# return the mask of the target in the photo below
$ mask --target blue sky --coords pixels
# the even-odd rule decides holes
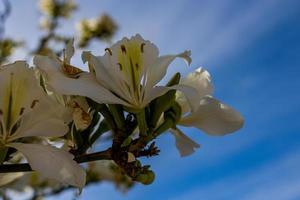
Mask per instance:
[[[300,110],[300,67],[300,11],[300,0],[261,0],[253,1],[225,0],[221,1],[213,0],[184,1],[178,0],[158,1],[114,1],[104,0],[100,1],[84,0],[78,2],[81,8],[76,13],[60,31],[70,34],[74,33],[75,22],[82,18],[95,17],[100,13],[107,12],[118,22],[120,29],[114,40],[137,33],[157,44],[162,54],[180,52],[186,49],[192,50],[193,64],[188,68],[181,62],[174,62],[169,69],[169,75],[179,70],[184,75],[202,65],[211,73],[214,85],[214,96],[239,110],[245,118],[245,125],[243,129],[233,134],[223,137],[211,137],[195,129],[183,129],[187,134],[202,145],[193,156],[181,159],[176,150],[173,138],[167,133],[157,140],[161,148],[161,155],[150,160],[156,173],[156,181],[150,186],[138,185],[126,194],[122,194],[116,191],[113,185],[109,184],[94,185],[85,189],[79,199],[97,200],[102,199],[125,199],[136,200],[141,199],[196,200],[200,199],[211,200],[262,200],[266,199],[279,200],[300,200],[300,132],[299,114]],[[13,12],[7,24],[6,34],[27,40],[32,47],[40,33],[36,32],[39,14],[33,0],[13,3]],[[96,42],[90,47],[95,54],[102,54],[105,45]],[[25,58],[21,50],[15,57],[20,60]],[[71,199],[71,193],[61,195],[61,199]],[[80,63],[79,51],[74,61]]]

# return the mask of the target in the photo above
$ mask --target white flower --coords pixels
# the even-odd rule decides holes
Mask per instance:
[[[156,46],[148,41],[145,41],[139,34],[129,39],[125,37],[111,47],[106,49],[104,56],[95,56],[88,52],[83,52],[82,57],[84,62],[89,62],[90,73],[80,73],[76,79],[68,77],[62,70],[62,63],[48,57],[36,56],[34,60],[35,65],[47,74],[49,85],[61,94],[74,95],[79,95],[88,97],[99,103],[120,104],[137,110],[145,107],[149,102],[157,97],[162,95],[171,89],[177,89],[189,94],[187,97],[192,109],[196,109],[198,102],[197,93],[192,88],[180,85],[169,87],[157,86],[158,82],[165,76],[168,67],[173,60],[177,57],[181,57],[189,63],[191,63],[190,52],[186,51],[180,54],[174,55],[159,56],[158,50]]]
[[[61,182],[82,188],[85,183],[85,172],[73,159],[73,155],[63,150],[48,145],[28,143],[28,140],[23,140],[29,137],[60,137],[67,133],[68,129],[67,123],[64,119],[65,113],[65,108],[46,95],[35,77],[33,69],[30,69],[25,62],[20,61],[1,67],[0,72],[0,148],[11,147],[16,149],[23,154],[29,163],[33,170],[48,178],[55,179]]]
[[[179,121],[179,125],[190,127],[195,127],[203,131],[208,134],[212,135],[221,136],[236,131],[242,127],[244,122],[243,117],[237,111],[215,99],[211,96],[212,94],[212,88],[211,79],[209,73],[205,70],[199,67],[197,70],[189,74],[188,76],[181,80],[181,84],[192,87],[196,89],[200,98],[197,110],[192,112],[184,96],[179,92],[178,92],[176,97],[176,101],[181,105],[183,114],[181,120]],[[178,134],[178,130],[173,130],[176,134],[175,133],[176,142],[181,144],[177,146],[182,156],[192,154],[196,145],[189,142],[180,142],[179,138],[183,139],[180,141],[188,141],[180,137],[183,136],[183,133]]]
[[[34,57],[34,63],[36,66],[42,73],[50,90],[61,95],[76,95],[89,97],[94,100],[99,102],[108,103],[121,103],[122,101],[106,89],[99,84],[93,74],[85,72],[71,65],[70,64],[70,60],[74,53],[73,42],[69,42],[66,48],[63,62],[55,55],[49,57],[45,56],[38,56],[40,55]]]
[[[90,108],[85,98],[84,97],[76,96],[61,95],[47,90],[47,94],[50,96],[56,101],[63,105],[68,112],[66,112],[66,119],[71,119],[70,122],[72,119],[77,131],[78,130],[83,131],[89,127],[92,121],[92,114],[94,114],[90,112]]]
[[[84,130],[89,127],[91,123],[92,117],[89,112],[89,107],[84,97],[64,95],[58,91],[51,87],[52,79],[48,79],[47,73],[46,75],[43,70],[39,70],[45,80],[45,88],[48,94],[53,97],[63,105],[71,110],[69,111],[73,117],[74,124],[77,130]],[[67,45],[64,51],[64,57],[62,61],[55,55],[51,55],[52,61],[59,63],[57,70],[64,74],[68,78],[73,79],[71,78],[75,78],[81,74],[85,73],[80,69],[71,65],[70,66],[70,61],[74,53],[73,40],[70,40]]]

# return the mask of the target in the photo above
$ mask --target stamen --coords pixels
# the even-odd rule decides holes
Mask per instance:
[[[139,67],[138,63],[135,64],[135,65],[135,66],[138,71]]]
[[[20,115],[22,115],[24,113],[25,109],[23,106],[20,110],[19,116]]]
[[[141,45],[141,52],[144,53],[144,46],[147,44],[143,43]]]
[[[112,57],[112,50],[109,48],[105,48],[106,53],[107,51]]]
[[[121,50],[125,55],[126,53],[126,47],[123,45],[121,45]]]
[[[0,115],[3,115],[3,112],[0,108]]]
[[[69,76],[73,77],[73,75],[76,79],[76,76],[83,72],[82,70],[78,68],[73,66],[66,63],[63,63],[63,64],[62,68],[64,73]]]
[[[38,101],[40,100],[33,100],[33,101],[30,107],[33,108],[35,107],[36,103],[40,102]]]
[[[121,63],[117,63],[117,65],[118,65],[120,70],[122,71],[123,69],[123,67]]]

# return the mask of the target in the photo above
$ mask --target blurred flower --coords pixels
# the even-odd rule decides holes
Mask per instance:
[[[12,39],[7,38],[5,39],[0,40],[0,64],[6,61],[9,57],[9,56],[13,54],[14,50],[18,47],[22,45],[22,43],[20,42],[18,42]]]
[[[40,0],[39,7],[41,11],[42,12],[50,17],[64,17],[68,18],[71,14],[71,12],[75,10],[77,7],[77,6],[73,0]]]
[[[192,109],[196,109],[198,105],[198,96],[195,89],[184,85],[176,85],[171,87],[157,86],[157,83],[165,76],[168,66],[174,59],[178,57],[182,58],[189,63],[191,63],[190,52],[188,51],[175,55],[158,56],[158,50],[156,46],[148,41],[145,41],[139,34],[130,39],[124,38],[111,47],[106,49],[105,55],[97,57],[88,52],[83,52],[82,57],[84,62],[88,61],[90,70],[90,73],[83,72],[69,65],[65,65],[59,60],[52,57],[39,56],[35,56],[34,62],[37,67],[46,74],[49,85],[56,91],[61,94],[70,95],[78,95],[88,97],[99,103],[120,104],[138,111],[148,105],[154,99],[172,89],[180,90],[185,94]],[[67,53],[69,48],[67,48],[66,55],[66,59],[69,60],[71,54]]]
[[[101,161],[97,161],[88,163],[87,171],[87,175],[90,180],[99,181],[99,180],[106,181],[110,181],[114,183],[118,189],[119,189],[124,192],[125,192],[131,187],[135,184],[134,183],[131,178],[124,174],[120,168],[114,161],[102,160]]]
[[[107,40],[111,38],[115,33],[118,27],[117,26],[113,19],[108,15],[104,14],[98,18],[94,19],[85,19],[81,20],[77,26],[80,35],[79,38],[80,38],[79,45],[80,47],[84,47],[88,45],[89,41],[95,38],[96,39],[103,40],[101,39]]]
[[[47,31],[51,30],[51,21],[47,18],[41,18],[39,24],[40,28],[42,29],[49,30]]]
[[[208,134],[213,135],[221,136],[236,131],[242,127],[244,122],[243,118],[237,111],[215,99],[211,96],[212,94],[212,87],[210,75],[207,71],[202,68],[198,68],[198,69],[188,75],[188,76],[181,80],[181,84],[193,87],[197,90],[198,94],[201,99],[196,110],[192,111],[185,97],[182,93],[178,92],[177,93],[176,101],[181,105],[182,111],[182,117],[179,122],[179,125],[191,127],[195,127],[203,131]],[[176,139],[176,145],[179,150],[181,155],[185,156],[193,153],[195,148],[200,147],[198,145],[186,136],[178,129],[173,129],[172,131]]]
[[[73,159],[73,155],[61,149],[56,148],[48,145],[28,143],[28,138],[35,137],[59,137],[64,135],[68,132],[68,127],[66,119],[64,119],[65,113],[64,107],[49,98],[39,85],[33,70],[28,67],[24,61],[19,61],[12,64],[2,66],[0,72],[0,146],[2,151],[6,148],[11,147],[16,149],[24,155],[32,168],[34,170],[38,172],[45,177],[50,178],[75,186],[82,188],[85,183],[85,172]]]

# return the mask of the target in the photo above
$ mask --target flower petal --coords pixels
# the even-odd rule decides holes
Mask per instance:
[[[92,74],[83,73],[76,79],[70,78],[66,76],[61,72],[53,67],[55,64],[54,60],[49,59],[48,57],[42,56],[35,56],[34,61],[35,65],[39,68],[46,73],[47,77],[46,76],[47,82],[52,88],[55,92],[66,95],[76,95],[88,97],[99,103],[122,104],[128,106],[128,103],[117,97],[108,90],[100,85]]]
[[[69,129],[67,125],[62,121],[63,120],[51,118],[53,119],[48,119],[45,121],[41,121],[38,123],[31,123],[26,120],[26,124],[21,126],[17,131],[16,133],[9,137],[9,141],[13,141],[19,138],[35,136],[46,137],[59,137],[65,135],[68,131]]]
[[[61,149],[55,148],[49,145],[34,144],[12,143],[8,145],[12,147],[19,151],[25,156],[31,167],[31,168],[47,178],[54,179],[63,183],[65,183],[76,187],[83,188],[86,180],[86,176],[85,172],[73,159],[74,156],[67,152]]]
[[[66,46],[66,48],[64,52],[65,53],[64,62],[70,64],[70,61],[73,56],[75,52],[74,45],[74,38],[69,41],[68,42]]]
[[[121,74],[117,70],[117,68],[112,66],[111,60],[109,57],[111,56],[106,53],[104,56],[95,56],[89,52],[84,52],[83,51],[82,56],[83,63],[88,62],[90,70],[93,74],[95,74],[97,81],[104,87],[109,90],[114,91],[117,95],[121,96],[125,99],[130,99],[128,90],[125,86],[124,81],[124,77],[119,75]]]
[[[200,67],[193,72],[188,74],[187,76],[182,79],[181,78],[180,84],[192,87],[196,89],[199,94],[199,95],[201,98],[207,95],[211,95],[212,93],[213,87],[211,82],[211,78],[209,73],[201,67]]]
[[[39,100],[43,94],[42,88],[40,87],[32,69],[30,69],[28,65],[23,61],[18,61],[16,62],[2,67],[0,73],[0,108],[4,116],[4,121],[8,123],[10,121],[8,129],[17,121],[20,115],[20,112],[25,113],[31,110],[31,105],[32,107],[33,100]]]
[[[196,89],[198,93],[198,99],[199,101],[192,105],[198,107],[198,104],[201,98],[207,95],[211,95],[212,93],[213,88],[211,82],[210,74],[207,71],[200,67],[193,72],[187,75],[185,78],[181,79],[180,84],[183,85],[192,87]],[[182,113],[186,113],[190,111],[195,111],[195,107],[191,107],[191,105],[188,100],[187,97],[189,97],[189,93],[184,93],[180,91],[176,93],[176,101],[180,104],[182,109]]]
[[[157,58],[156,62],[152,63],[152,66],[149,67],[146,73],[146,90],[151,88],[155,86],[158,82],[162,80],[165,75],[166,75],[167,69],[171,62],[173,62],[175,58],[179,57],[182,58],[189,64],[191,63],[191,57],[190,59],[191,52],[189,51],[185,51],[185,52],[175,55],[171,55],[161,56]]]
[[[199,102],[201,98],[198,93],[196,89],[192,87],[184,85],[179,84],[171,87],[169,88],[175,89],[182,93],[184,96],[189,106],[193,112],[197,110],[198,108]]]
[[[195,149],[200,147],[200,145],[199,144],[195,142],[183,133],[178,129],[170,129],[170,131],[175,138],[176,142],[176,146],[182,158],[183,157],[188,156],[195,152]]]
[[[182,92],[185,96],[189,105],[192,109],[193,111],[197,110],[199,103],[200,99],[196,89],[193,88],[188,86],[182,85],[176,85],[169,87],[161,86],[157,86],[148,91],[144,97],[143,106],[145,106],[154,99],[160,96],[161,96],[170,90],[174,89]]]
[[[25,113],[20,116],[19,122],[19,128],[9,137],[9,141],[13,141],[19,138],[33,136],[56,137],[62,136],[67,133],[68,129],[68,125],[67,124],[71,121],[72,117],[65,117],[71,114],[71,110],[57,102],[49,96],[45,94],[38,99],[36,99],[36,102],[29,112]]]
[[[193,126],[198,128],[209,134],[214,135],[222,135],[233,132],[239,129],[243,126],[244,121],[242,116],[238,112],[234,110],[230,107],[226,105],[211,97],[204,97],[200,102],[200,104],[196,112],[192,112],[185,117],[180,120],[180,125],[187,126]]]

